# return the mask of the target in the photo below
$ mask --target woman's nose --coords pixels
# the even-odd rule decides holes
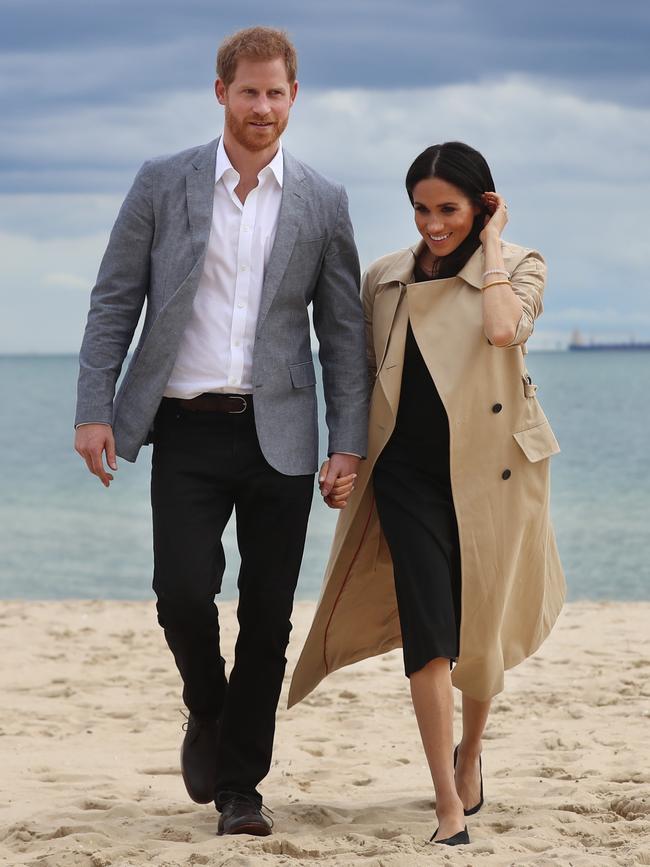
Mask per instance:
[[[440,234],[444,228],[443,221],[437,217],[432,217],[427,222],[426,228],[429,233],[433,235]]]

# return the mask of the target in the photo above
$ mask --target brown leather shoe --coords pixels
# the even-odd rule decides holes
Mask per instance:
[[[217,743],[219,727],[219,719],[211,718],[199,718],[190,713],[186,725],[186,733],[181,748],[180,760],[183,780],[190,798],[197,803],[206,804],[214,800],[215,794]]]
[[[253,798],[249,798],[244,795],[235,795],[220,808],[221,812],[218,824],[217,835],[249,834],[259,836],[271,835],[272,821],[262,813],[262,807]]]

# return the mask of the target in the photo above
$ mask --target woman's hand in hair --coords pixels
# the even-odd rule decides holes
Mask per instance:
[[[495,192],[485,192],[482,197],[484,205],[488,213],[486,214],[484,227],[479,236],[483,246],[491,238],[499,238],[508,221],[508,215],[507,206],[503,198]]]

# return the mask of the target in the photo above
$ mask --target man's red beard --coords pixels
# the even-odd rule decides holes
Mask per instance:
[[[258,152],[266,149],[273,145],[280,137],[288,125],[288,118],[281,122],[275,121],[273,116],[261,118],[254,116],[247,117],[243,122],[238,121],[226,106],[225,111],[225,123],[236,142],[247,150],[253,152]],[[256,129],[251,126],[251,122],[262,122],[270,124],[263,129]]]

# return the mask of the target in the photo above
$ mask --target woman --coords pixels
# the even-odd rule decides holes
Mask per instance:
[[[508,207],[496,192],[487,162],[477,151],[457,141],[431,147],[418,156],[407,173],[406,186],[422,240],[415,247],[383,257],[369,268],[361,287],[367,326],[368,363],[374,382],[371,406],[369,451],[356,480],[343,480],[332,496],[349,504],[339,519],[321,600],[292,682],[289,704],[299,701],[331,670],[402,645],[412,699],[435,790],[438,827],[431,840],[451,846],[470,842],[464,817],[478,812],[483,802],[481,740],[492,697],[503,688],[503,672],[533,653],[549,633],[564,599],[564,579],[549,518],[549,457],[560,449],[535,395],[536,388],[525,367],[525,345],[541,309],[546,267],[539,253],[501,241]],[[453,684],[463,692],[463,735],[457,749],[453,747]]]

